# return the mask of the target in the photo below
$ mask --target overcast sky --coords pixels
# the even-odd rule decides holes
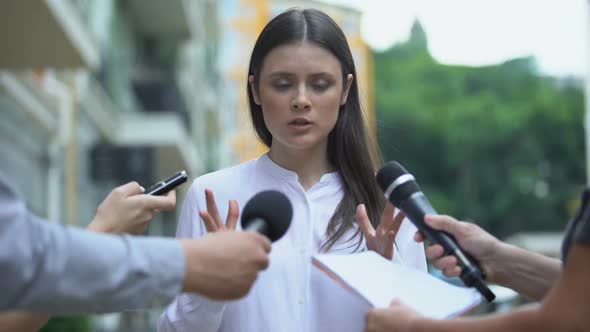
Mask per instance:
[[[587,0],[413,0],[324,0],[328,2],[342,3],[363,10],[362,31],[364,38],[370,46],[376,49],[384,49],[397,42],[407,39],[412,22],[417,17],[423,25],[428,37],[430,53],[440,62],[450,64],[478,65],[493,64],[518,56],[535,55],[542,72],[560,76],[573,74],[577,76],[585,76],[589,71],[590,61],[588,20],[590,16],[590,6]]]

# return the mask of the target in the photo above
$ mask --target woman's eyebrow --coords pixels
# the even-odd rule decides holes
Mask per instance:
[[[319,77],[324,77],[331,78],[335,76],[332,73],[323,71],[322,72],[312,73],[310,76],[314,78]]]
[[[278,71],[272,72],[267,75],[269,78],[282,77],[293,77],[298,76],[294,73],[290,72],[280,70],[282,71]],[[321,72],[316,72],[309,75],[308,76],[308,77],[317,78],[323,78],[321,77],[331,78],[335,76],[332,73],[324,71],[319,71]]]
[[[272,78],[277,77],[291,77],[296,76],[295,74],[290,72],[284,71],[277,71],[273,72],[272,71],[269,75],[268,73],[268,77]]]

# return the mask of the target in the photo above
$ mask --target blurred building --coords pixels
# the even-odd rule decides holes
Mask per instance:
[[[217,0],[6,0],[0,6],[0,172],[12,180],[35,213],[51,220],[84,226],[91,220],[99,203],[112,188],[133,179],[146,186],[184,168],[192,179],[205,172],[224,166],[233,161],[231,147],[224,142],[226,110],[220,102],[222,83],[217,64],[219,26],[217,18]],[[104,317],[95,323],[107,330],[144,331],[151,326],[160,310]],[[175,229],[176,212],[160,215],[150,227],[150,233],[172,235]],[[184,185],[178,197],[180,205],[188,185]]]
[[[220,0],[219,5],[220,10],[221,32],[220,45],[223,52],[220,53],[220,61],[224,83],[224,102],[228,103],[227,107],[234,110],[234,121],[228,121],[236,124],[234,136],[231,140],[236,154],[239,161],[243,161],[256,157],[266,150],[265,146],[256,140],[249,118],[249,111],[246,90],[248,64],[254,44],[259,33],[271,18],[292,7],[311,8],[319,9],[327,13],[341,26],[347,37],[355,62],[360,90],[362,104],[372,135],[375,136],[375,113],[374,108],[372,54],[370,49],[362,39],[360,30],[361,14],[359,10],[345,6],[318,1],[308,0]]]
[[[105,189],[133,178],[145,185],[172,174],[175,170],[186,169],[193,178],[230,160],[230,151],[219,138],[223,109],[218,106],[221,83],[217,68],[217,37],[216,2],[204,0],[176,0],[172,1],[140,0],[62,0],[22,1],[3,1],[0,13],[0,40],[4,52],[0,53],[1,151],[3,156],[0,169],[17,183],[33,209],[41,215],[78,224],[92,215],[97,199],[89,199],[91,204],[86,206],[84,193],[96,185]],[[83,211],[93,205],[89,214]]]
[[[357,67],[363,102],[370,124],[374,129],[374,115],[372,91],[372,68],[370,51],[360,37],[360,12],[351,8],[314,1],[236,0],[5,0],[0,5],[0,173],[8,177],[21,193],[32,211],[55,222],[62,222],[84,227],[90,222],[98,205],[112,188],[133,179],[146,186],[184,168],[193,179],[203,173],[258,156],[266,149],[256,139],[250,124],[246,94],[247,66],[256,37],[270,18],[293,6],[320,8],[331,15],[343,28],[349,39]],[[94,331],[152,331],[162,308],[147,311],[97,316],[93,320]],[[174,235],[177,213],[163,213],[151,224],[149,233]],[[178,199],[180,205],[188,185],[180,188]]]
[[[248,66],[251,52],[257,36],[269,19],[269,4],[267,0],[219,0],[220,35],[219,42],[220,47],[219,60],[223,84],[224,97],[222,101],[228,109],[233,110],[226,122],[232,126],[226,141],[233,147],[237,161],[244,161],[254,158],[264,152],[265,148],[256,138],[250,121],[246,88]]]

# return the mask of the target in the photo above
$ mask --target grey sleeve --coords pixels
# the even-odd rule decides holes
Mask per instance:
[[[184,277],[184,255],[178,242],[171,239],[105,235],[55,224],[39,219],[28,212],[24,205],[0,177],[0,311],[15,309],[21,309],[56,314],[101,313],[149,307],[154,301],[170,301],[181,292],[181,287]]]

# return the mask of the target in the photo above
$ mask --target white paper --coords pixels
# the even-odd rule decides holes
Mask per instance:
[[[311,318],[310,323],[314,324],[309,327],[308,331],[313,332],[360,332],[364,331],[366,314],[373,306],[354,292],[347,290],[317,268],[312,268],[311,275],[311,295],[312,299],[310,308]]]
[[[367,251],[360,253],[345,255],[317,255],[313,257],[314,272],[312,274],[312,286],[316,289],[325,289],[340,293],[333,296],[325,295],[339,302],[338,308],[346,315],[340,315],[339,318],[349,322],[340,322],[344,327],[351,324],[358,325],[354,321],[361,319],[361,326],[364,326],[364,314],[370,307],[387,307],[393,299],[399,298],[401,302],[427,317],[440,319],[454,317],[468,311],[478,305],[481,301],[481,297],[475,289],[460,287],[452,285],[426,273],[388,261],[375,252]],[[362,311],[363,307],[367,309],[357,315],[355,311]]]

